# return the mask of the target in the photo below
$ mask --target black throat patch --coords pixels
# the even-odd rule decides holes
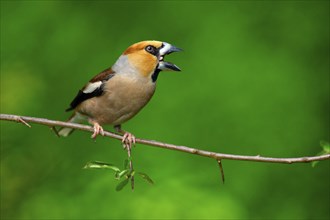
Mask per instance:
[[[158,70],[158,65],[151,77],[153,82],[157,82],[156,81],[161,70],[159,68]]]

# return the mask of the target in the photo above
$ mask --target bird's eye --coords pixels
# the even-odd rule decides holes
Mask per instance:
[[[150,45],[149,45],[145,47],[145,50],[151,54],[156,55],[157,54],[157,50],[154,46]]]

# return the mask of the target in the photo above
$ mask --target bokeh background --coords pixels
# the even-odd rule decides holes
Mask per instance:
[[[148,106],[136,117],[124,125],[124,129],[132,132],[138,137],[225,153],[279,157],[297,157],[317,154],[321,150],[319,141],[329,141],[329,1],[133,1],[5,1],[1,0],[1,113],[15,114],[65,120],[70,114],[64,112],[78,90],[94,75],[110,66],[129,45],[142,40],[153,39],[169,42],[185,50],[166,58],[182,68],[182,72],[162,72],[159,78],[157,92]],[[31,129],[15,123],[1,121],[1,219],[119,219],[123,218],[230,219],[330,219],[330,160],[321,162],[313,169],[310,164],[276,164],[223,160],[226,183],[221,185],[218,165],[213,160],[183,153],[139,145],[133,151],[135,168],[149,174],[156,183],[152,187],[140,179],[136,179],[136,189],[132,192],[129,187],[120,192],[114,191],[117,183],[111,171],[81,169],[86,162],[93,160],[107,161],[121,166],[126,156],[119,141],[99,137],[96,142],[92,141],[89,133],[77,131],[68,138],[57,138],[47,127],[34,124]]]

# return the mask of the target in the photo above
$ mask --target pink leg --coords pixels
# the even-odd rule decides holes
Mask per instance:
[[[101,125],[98,123],[92,120],[89,120],[89,122],[93,125],[94,131],[94,132],[91,137],[91,138],[96,139],[97,135],[102,134],[100,135],[104,136],[104,131]]]
[[[114,128],[116,129],[116,131],[122,134],[123,134],[122,142],[125,149],[126,149],[126,148],[130,150],[132,146],[136,144],[136,139],[134,135],[121,129],[121,126],[120,125],[116,125]]]

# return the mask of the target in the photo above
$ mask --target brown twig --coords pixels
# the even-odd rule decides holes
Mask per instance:
[[[134,190],[134,175],[132,175],[132,172],[134,172],[133,164],[131,156],[131,147],[127,147],[128,158],[129,162],[130,171],[131,179],[131,189]]]
[[[323,155],[317,156],[299,157],[291,158],[283,158],[263,157],[259,155],[255,156],[236,155],[230,154],[226,154],[214,152],[183,146],[159,142],[158,141],[141,139],[136,139],[136,143],[173,150],[184,152],[214,159],[219,160],[225,159],[232,160],[251,161],[260,162],[283,163],[287,164],[298,163],[305,163],[314,161],[329,160],[330,158],[330,154]],[[23,116],[4,114],[0,114],[0,120],[3,120],[20,122],[28,126],[27,122],[35,123],[50,126],[57,126],[73,128],[79,130],[87,131],[93,133],[93,128],[89,126],[85,125],[66,122],[52,120],[41,118]],[[111,132],[105,131],[105,136],[120,140],[122,139],[122,136]]]

